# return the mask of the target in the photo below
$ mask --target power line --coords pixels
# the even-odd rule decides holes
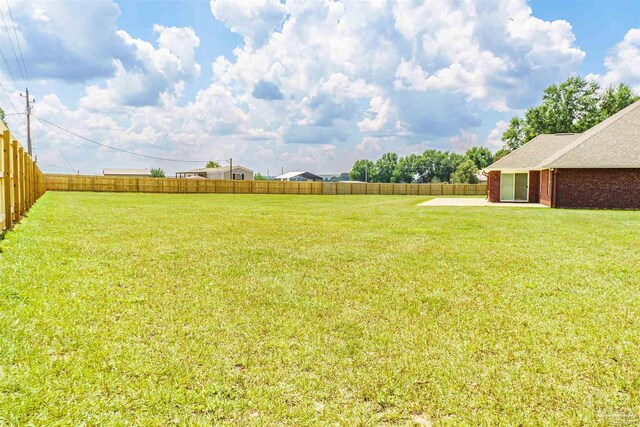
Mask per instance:
[[[21,67],[13,42],[10,35],[8,26],[6,22],[4,13],[3,12],[1,7],[0,10],[0,15],[2,19],[9,41],[11,47],[17,64],[23,81],[26,82],[26,79]]]
[[[184,160],[167,158],[152,156],[134,152],[111,146],[81,135],[49,121],[33,113],[31,114],[41,121],[57,128],[61,130],[86,141],[100,146],[131,155],[155,160],[171,162],[186,163],[206,163],[206,161],[200,160]]]
[[[16,115],[20,115],[23,122],[24,124],[24,119],[22,116],[23,113],[19,113],[17,109],[13,103],[9,95],[4,86],[0,81],[0,87],[7,97],[8,100],[11,105],[16,113]]]
[[[16,40],[19,50],[22,63],[29,87],[32,87],[29,76],[24,59],[23,54],[21,47],[21,46],[17,33],[14,18],[13,20],[12,14],[9,3],[9,0],[6,0],[6,2],[11,22],[12,22],[13,29]]]
[[[73,174],[76,174],[77,172],[73,167],[67,158],[57,145],[53,140],[49,140],[49,141],[56,149],[60,154],[66,163],[69,167]]]
[[[2,43],[0,43],[0,54],[2,58],[6,68],[7,68],[9,75],[11,79],[14,83],[15,85],[15,78],[11,69],[11,68],[2,48]]]
[[[40,164],[38,165],[41,170],[49,169],[54,168],[54,169],[58,169],[66,171],[68,170],[68,167],[60,164],[46,163],[44,164]],[[74,173],[76,172],[75,170]]]

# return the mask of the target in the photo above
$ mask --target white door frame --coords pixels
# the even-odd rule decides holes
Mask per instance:
[[[500,195],[500,202],[517,202],[528,203],[530,198],[530,179],[529,172],[531,172],[527,170],[525,171],[518,171],[502,172],[501,175],[500,190],[501,188]],[[524,174],[527,174],[527,200],[515,200],[515,174]],[[502,193],[503,179],[505,175],[513,175],[513,194],[511,199],[502,199]]]

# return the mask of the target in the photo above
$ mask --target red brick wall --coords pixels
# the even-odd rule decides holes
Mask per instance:
[[[551,192],[549,191],[548,182],[550,171],[547,169],[541,171],[540,177],[539,190],[539,202],[547,206],[551,206]]]
[[[489,171],[487,179],[487,198],[489,202],[500,202],[500,183],[501,171]]]
[[[553,175],[556,182],[555,206],[570,208],[603,208],[626,209],[640,209],[640,168],[634,169],[557,169]]]
[[[540,178],[540,171],[529,171],[529,203],[539,203]]]
[[[501,171],[492,171],[488,173],[487,186],[487,197],[489,202],[500,202],[500,193]],[[539,199],[540,177],[540,171],[530,171],[529,176],[529,201],[533,203],[537,203]]]

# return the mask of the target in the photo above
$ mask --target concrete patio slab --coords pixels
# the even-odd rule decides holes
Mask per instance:
[[[491,203],[483,198],[469,197],[467,198],[435,198],[419,204],[418,206],[446,206],[450,207],[473,206],[504,207],[517,207],[540,208],[546,208],[547,206],[537,203],[527,203],[509,202]]]

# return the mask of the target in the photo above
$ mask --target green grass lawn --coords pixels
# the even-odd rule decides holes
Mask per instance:
[[[640,212],[497,208],[435,208],[415,206],[426,198],[397,196],[178,195],[68,193],[47,193],[0,246],[0,425],[429,425],[584,425],[640,422]]]

